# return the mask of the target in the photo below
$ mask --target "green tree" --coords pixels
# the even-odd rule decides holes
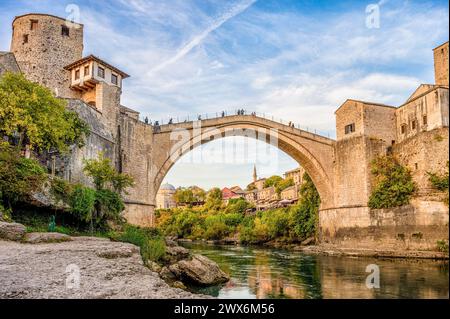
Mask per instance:
[[[274,175],[265,180],[264,184],[264,188],[270,187],[273,186],[275,187],[283,180],[280,176]]]
[[[83,146],[85,138],[89,133],[89,129],[86,123],[80,119],[76,113],[66,109],[66,102],[61,99],[55,98],[50,90],[36,83],[29,81],[21,74],[9,73],[5,73],[0,79],[0,135],[5,136],[11,139],[18,137],[18,148],[22,150],[22,146],[29,145],[33,150],[40,151],[56,150],[60,152],[65,152],[69,150],[69,146],[74,145]]]
[[[178,188],[175,193],[174,197],[176,202],[178,205],[182,204],[191,205],[195,200],[194,195],[192,190],[188,188]]]
[[[287,178],[289,179],[284,179],[278,182],[278,184],[276,186],[276,192],[279,194],[284,190],[289,187],[290,187],[294,185],[294,182],[292,178]]]
[[[194,200],[197,202],[204,202],[206,199],[206,192],[201,188],[197,186],[192,186],[190,188],[193,194]]]
[[[303,176],[303,183],[300,188],[299,193],[300,201],[298,205],[291,207],[289,214],[290,214],[289,221],[292,232],[292,236],[301,240],[305,239],[315,234],[316,229],[318,212],[320,204],[320,196],[313,182],[309,175],[306,172]]]
[[[70,193],[68,202],[72,212],[79,215],[82,220],[91,223],[91,231],[98,226],[104,226],[108,220],[120,221],[121,212],[124,210],[125,206],[121,197],[121,193],[128,187],[135,185],[131,176],[117,172],[112,165],[110,160],[100,153],[98,159],[93,159],[85,160],[83,169],[86,175],[91,177],[95,186],[95,190],[79,185]]]
[[[410,199],[416,188],[409,170],[403,166],[392,156],[380,156],[373,160],[371,166],[371,171],[375,178],[375,185],[369,199],[368,206],[375,209],[395,207],[408,204]]]
[[[105,157],[103,153],[100,153],[97,159],[89,159],[84,161],[84,166],[83,170],[87,176],[91,177],[95,186],[97,190],[105,189],[107,183],[111,182],[116,174],[115,170],[112,166],[110,158]]]
[[[205,207],[208,210],[219,210],[222,206],[222,191],[218,188],[213,188],[208,192],[206,200]]]

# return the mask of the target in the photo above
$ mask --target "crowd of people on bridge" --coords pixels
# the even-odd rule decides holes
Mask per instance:
[[[237,115],[246,115],[246,110],[244,109],[238,109],[236,112]],[[152,121],[146,116],[144,119],[144,123],[150,125],[152,125]],[[295,124],[291,121],[289,121],[288,126],[294,128],[295,128]],[[220,114],[222,118],[226,116],[226,112],[224,111],[223,110]],[[154,126],[159,128],[160,124],[159,125],[159,121],[155,121]],[[170,118],[168,122],[168,124],[172,124],[174,123],[173,118]],[[198,122],[202,120],[202,116],[198,114],[197,118]],[[251,112],[250,114],[251,116],[255,116],[257,115],[256,112]],[[186,119],[185,118],[184,123],[186,123],[189,121]]]

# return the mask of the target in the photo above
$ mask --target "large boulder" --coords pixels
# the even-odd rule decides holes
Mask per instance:
[[[187,249],[183,247],[179,246],[175,245],[177,246],[166,246],[166,253],[164,259],[167,263],[172,264],[184,259],[188,258],[190,255],[190,251]]]
[[[206,286],[214,285],[226,282],[231,278],[227,274],[223,272],[215,262],[204,256],[200,255],[195,255],[189,260],[182,260],[168,267],[171,272],[178,278],[183,281],[188,282],[199,285]]]
[[[14,241],[21,241],[26,233],[26,228],[23,224],[14,223],[0,222],[0,239],[2,239]]]
[[[48,243],[56,243],[70,241],[73,239],[69,236],[64,234],[58,233],[27,233],[24,238],[24,242],[31,244]]]

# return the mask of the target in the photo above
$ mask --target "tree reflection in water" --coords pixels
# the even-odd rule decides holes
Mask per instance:
[[[201,244],[184,244],[195,253],[200,253],[217,262],[223,270],[231,275],[231,281],[223,285],[204,288],[190,287],[191,290],[221,298],[273,298],[312,299],[327,298],[448,298],[449,278],[448,261],[442,262],[423,260],[386,260],[367,258],[336,257],[308,255],[288,251],[255,247],[227,246],[212,246]],[[366,266],[370,264],[377,264],[380,268],[381,289],[368,289],[365,284],[367,275]]]

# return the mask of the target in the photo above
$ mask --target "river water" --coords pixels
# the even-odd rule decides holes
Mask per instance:
[[[230,274],[231,280],[224,285],[205,288],[190,288],[195,292],[206,294],[221,298],[251,299],[256,298],[291,298],[295,299],[318,298],[449,298],[449,272],[448,261],[361,258],[308,255],[298,252],[275,249],[234,246],[213,246],[202,244],[184,243],[183,245],[194,253],[202,254],[217,262],[223,270]],[[367,265],[377,265],[380,273],[380,288],[367,289],[366,279],[369,274],[366,270]]]

